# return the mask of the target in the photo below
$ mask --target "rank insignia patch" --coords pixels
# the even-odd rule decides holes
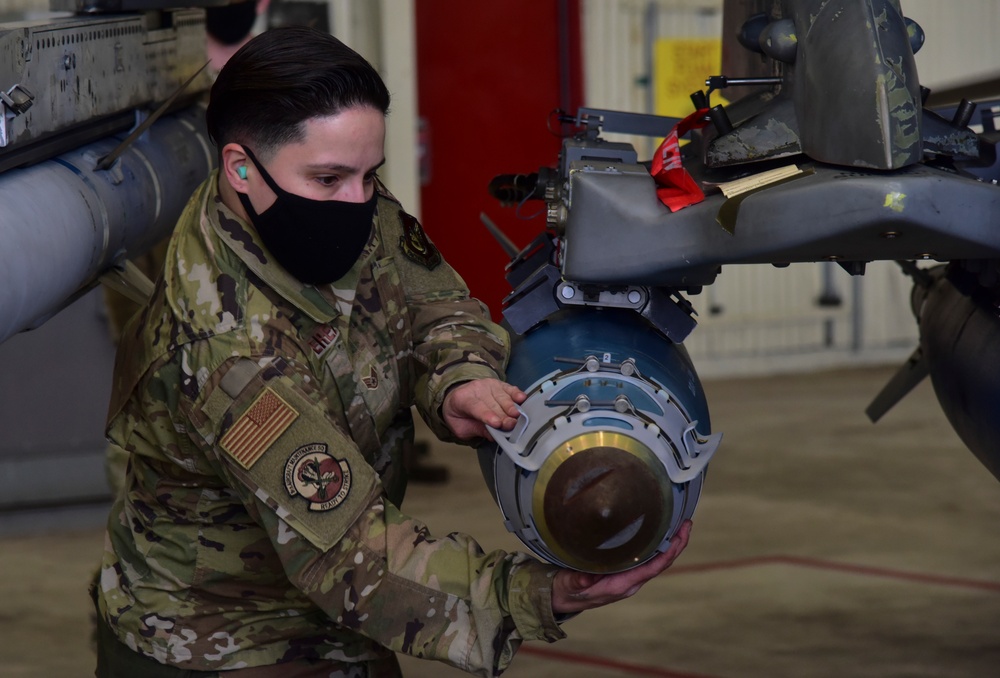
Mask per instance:
[[[434,269],[441,261],[441,255],[434,245],[430,242],[420,224],[416,218],[401,210],[399,214],[403,229],[403,233],[400,237],[399,245],[404,254],[412,260],[424,266],[428,269]]]
[[[271,389],[267,387],[244,414],[240,416],[220,441],[220,446],[236,460],[240,465],[249,470],[263,454],[288,428],[300,414]]]
[[[351,470],[346,460],[338,460],[328,453],[328,445],[321,443],[312,443],[298,448],[289,458],[284,468],[284,484],[290,496],[301,496],[309,502],[309,511],[326,511],[334,508],[344,502],[351,490]]]
[[[362,382],[368,390],[374,390],[378,388],[379,382],[379,377],[374,365],[371,365],[369,371],[369,375],[362,378]]]
[[[334,344],[339,336],[339,331],[327,325],[322,325],[316,329],[308,341],[309,344],[317,357],[322,356],[330,346]]]

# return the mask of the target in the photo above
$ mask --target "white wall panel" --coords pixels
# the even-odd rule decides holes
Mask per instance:
[[[386,121],[386,163],[379,172],[383,181],[408,210],[419,218],[420,214],[420,199],[417,146],[417,89],[414,0],[329,0],[329,13],[333,34],[368,59],[379,72],[386,84],[392,97],[389,116]]]
[[[931,88],[961,83],[981,77],[1000,75],[1000,42],[996,39],[1000,31],[1000,3],[995,0],[902,0],[901,4],[904,14],[920,24],[926,35],[925,46],[915,55],[921,83]]]
[[[39,12],[43,12],[48,10],[49,4],[48,0],[0,0],[0,14],[5,14],[28,11]]]
[[[391,112],[387,120],[386,141],[386,166],[380,173],[386,184],[408,211],[419,218],[421,209],[419,180],[417,91],[415,0],[382,0],[381,23],[381,73],[392,96]]]
[[[584,0],[582,25],[585,102],[587,106],[616,110],[646,112],[648,107],[648,87],[644,84],[649,74],[644,51],[643,27],[646,18],[648,2],[644,0],[620,0],[606,1]],[[608,139],[631,143],[640,151],[647,142],[644,138],[609,134]]]

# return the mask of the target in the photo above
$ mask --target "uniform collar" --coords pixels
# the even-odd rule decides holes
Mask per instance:
[[[374,224],[371,237],[353,267],[340,279],[332,284],[317,286],[309,285],[301,282],[272,260],[254,228],[224,204],[218,191],[219,176],[217,171],[211,183],[203,214],[213,231],[223,242],[248,268],[281,296],[315,321],[321,323],[328,323],[341,316],[349,317],[354,302],[361,273],[367,268],[379,247],[378,206],[373,218]]]

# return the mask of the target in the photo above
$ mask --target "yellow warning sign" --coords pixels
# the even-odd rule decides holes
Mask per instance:
[[[705,81],[709,76],[720,74],[722,45],[721,38],[660,38],[654,44],[653,84],[655,96],[655,114],[676,117],[685,117],[694,111],[690,96],[692,92],[706,90]],[[716,91],[711,98],[712,105],[729,103]]]

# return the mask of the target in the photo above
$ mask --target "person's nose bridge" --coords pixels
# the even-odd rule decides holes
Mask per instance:
[[[368,201],[367,186],[363,175],[358,174],[347,179],[344,182],[338,198],[344,201],[361,203]]]

